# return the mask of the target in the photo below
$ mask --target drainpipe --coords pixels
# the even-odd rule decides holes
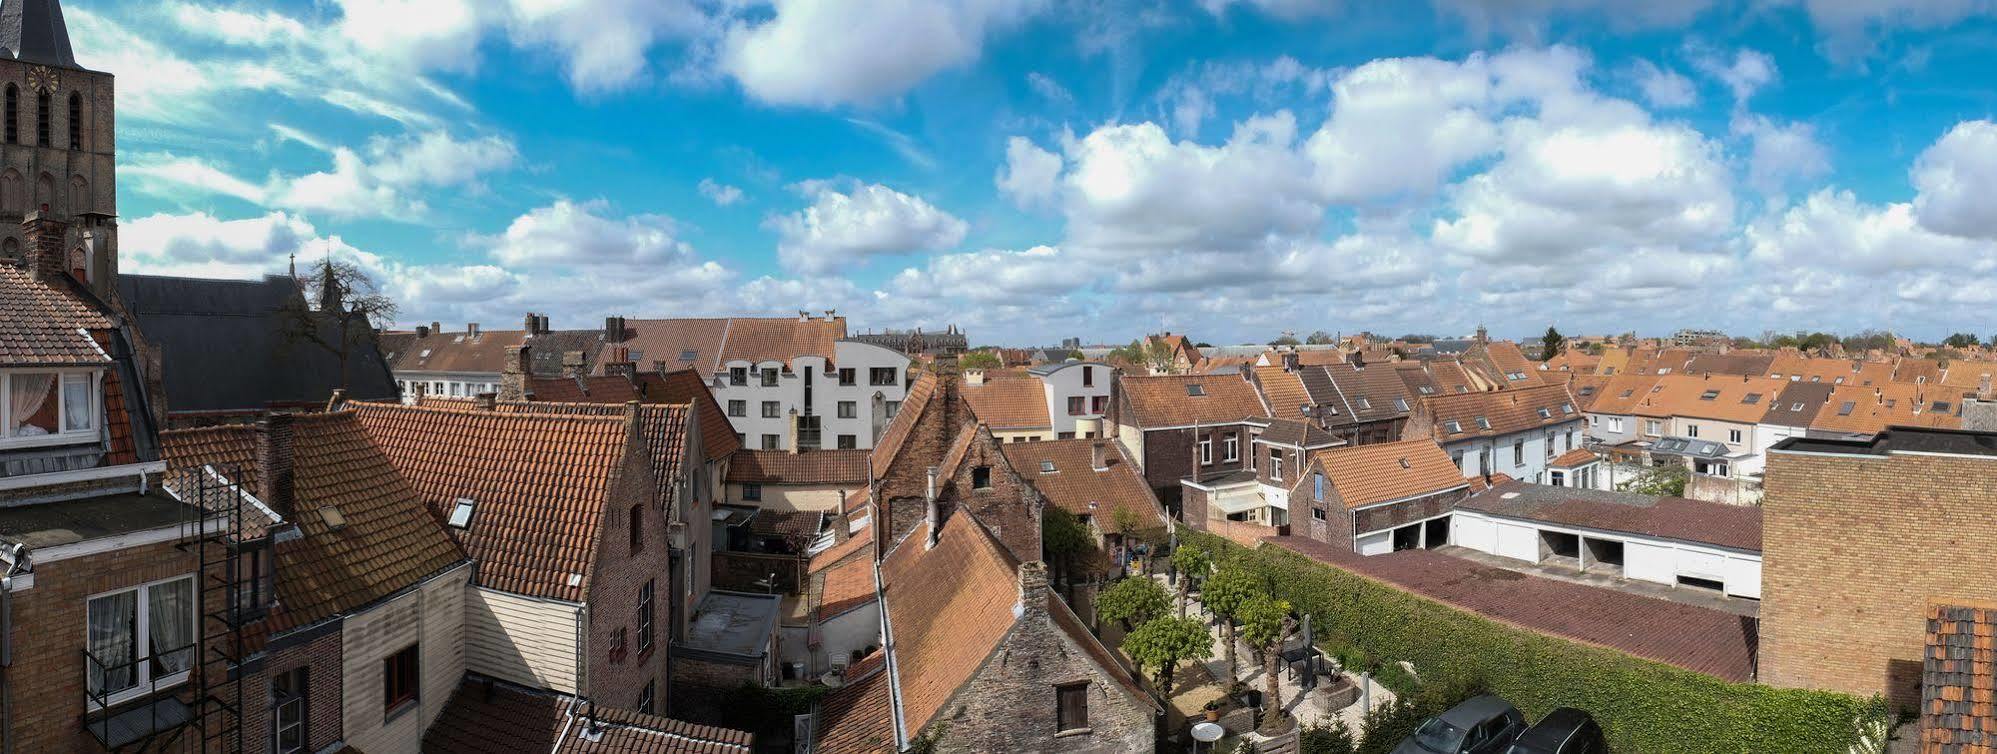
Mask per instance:
[[[25,546],[15,543],[4,548],[9,562],[4,577],[0,577],[0,754],[12,754],[14,736],[12,727],[10,670],[13,657],[11,602],[15,576],[25,571],[29,560]]]

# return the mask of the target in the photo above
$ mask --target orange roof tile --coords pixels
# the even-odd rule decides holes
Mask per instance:
[[[881,564],[885,614],[895,645],[895,672],[904,730],[920,731],[937,718],[948,699],[980,668],[1017,621],[1012,610],[1019,603],[1016,565],[1001,544],[968,514],[959,510],[943,520],[935,547],[926,546],[927,526],[920,526],[884,558]]]
[[[1253,417],[1267,416],[1267,409],[1252,385],[1237,375],[1188,376],[1170,375],[1166,376],[1124,376],[1119,383],[1140,428],[1188,426],[1195,423],[1206,424],[1232,423]]]
[[[1620,374],[1609,378],[1596,390],[1591,404],[1587,405],[1586,410],[1592,413],[1616,415],[1633,415],[1637,408],[1651,393],[1660,378],[1654,375]]]
[[[1472,437],[1503,435],[1575,420],[1581,416],[1566,385],[1544,385],[1502,391],[1433,396],[1425,399],[1435,424],[1437,440],[1445,443]]]
[[[1075,515],[1087,517],[1106,532],[1119,532],[1118,513],[1134,518],[1144,526],[1165,526],[1167,521],[1158,501],[1138,468],[1124,456],[1118,444],[1109,440],[1081,438],[1077,439],[1005,444],[1000,447],[1007,460],[1018,473],[1050,502]],[[1093,447],[1103,445],[1105,467],[1099,471],[1093,467]],[[1051,473],[1042,473],[1043,462],[1051,462],[1055,470]]]
[[[817,742],[813,750],[822,754],[891,754],[898,750],[894,727],[890,685],[883,652],[877,651],[848,669],[845,684],[826,695],[821,706]]]
[[[1600,460],[1593,452],[1582,448],[1576,448],[1559,456],[1549,463],[1550,468],[1574,468]]]
[[[979,419],[995,430],[1046,429],[1051,427],[1045,387],[1040,380],[1009,378],[991,379],[989,372],[985,384],[974,385],[967,382],[961,385],[962,396]]]
[[[1642,416],[1657,417],[1672,416],[1750,424],[1759,422],[1766,413],[1768,405],[1779,396],[1788,384],[1785,380],[1764,377],[1702,376],[1672,374],[1660,376],[1648,397],[1639,402],[1632,413]]]
[[[652,477],[657,483],[655,499],[662,508],[673,505],[685,474],[690,472],[689,458],[686,453],[689,406],[655,403],[647,403],[635,407],[640,433],[645,441],[645,449],[650,453]],[[537,402],[500,402],[492,409],[501,413],[604,417],[624,420],[630,404],[574,403]]]
[[[109,319],[67,288],[67,283],[51,285],[36,279],[25,269],[0,262],[0,311],[5,313],[0,319],[0,365],[64,365],[103,364],[111,361],[91,337],[77,330],[98,330],[113,327]]]
[[[730,320],[720,358],[723,363],[740,360],[755,363],[774,361],[788,362],[798,356],[819,356],[829,361],[835,357],[835,343],[847,336],[845,318],[799,320],[795,318],[735,318]]]
[[[497,331],[481,330],[475,335],[465,332],[433,332],[426,337],[410,339],[393,357],[392,371],[398,372],[446,372],[501,373],[506,363],[507,348],[526,344],[526,331]]]
[[[529,751],[557,754],[749,754],[755,748],[754,736],[745,732],[697,724],[602,705],[586,706],[567,696],[523,687],[468,675],[453,692],[437,718],[422,735],[421,751],[432,754],[484,754]],[[587,713],[594,713],[601,735],[583,736]]]
[[[742,446],[732,424],[700,374],[690,369],[681,369],[664,374],[646,373],[639,376],[646,386],[647,399],[654,402],[694,405],[698,424],[701,429],[701,442],[705,460],[714,461],[727,457]]]
[[[733,453],[727,477],[727,482],[781,485],[866,485],[868,450],[819,449],[797,452],[777,450],[743,450]]]
[[[1309,419],[1303,409],[1313,403],[1300,376],[1280,366],[1255,367],[1254,373],[1271,415],[1276,418],[1297,419]]]
[[[1322,472],[1349,509],[1434,493],[1465,486],[1467,482],[1447,453],[1434,441],[1427,439],[1336,448],[1319,453],[1312,465],[1313,471]],[[1315,481],[1311,474],[1303,474],[1293,489],[1293,496],[1313,497]]]
[[[875,600],[876,596],[873,563],[872,559],[858,554],[853,554],[837,564],[821,572],[823,579],[819,602],[816,611],[817,618],[822,621],[841,614]]]

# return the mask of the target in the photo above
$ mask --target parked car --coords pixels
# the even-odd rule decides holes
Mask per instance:
[[[1482,695],[1462,702],[1444,713],[1426,721],[1394,750],[1394,754],[1501,754],[1527,727],[1525,719],[1518,709],[1504,699],[1491,695]]]
[[[1606,750],[1601,728],[1588,712],[1574,708],[1562,707],[1552,711],[1516,739],[1507,754],[1599,754]]]

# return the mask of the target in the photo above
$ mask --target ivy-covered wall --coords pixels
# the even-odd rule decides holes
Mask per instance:
[[[1615,752],[1664,752],[1843,753],[1858,741],[1858,721],[1883,714],[1874,702],[1847,695],[1731,682],[1614,651],[1514,628],[1421,596],[1395,589],[1282,549],[1266,545],[1252,550],[1213,536],[1181,528],[1180,540],[1217,552],[1217,560],[1238,562],[1264,578],[1274,593],[1312,616],[1314,629],[1328,650],[1351,647],[1382,663],[1409,661],[1423,678],[1477,679],[1535,719],[1560,706],[1589,710],[1603,726]]]

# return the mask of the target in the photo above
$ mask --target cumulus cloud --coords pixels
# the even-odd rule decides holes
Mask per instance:
[[[1056,183],[1063,166],[1061,157],[1041,148],[1025,138],[1016,136],[1009,139],[1006,152],[1007,161],[995,178],[995,184],[1000,193],[1022,207],[1031,207],[1046,203],[1054,197],[1057,187]]]
[[[823,273],[863,264],[872,257],[949,249],[960,243],[968,232],[968,224],[922,199],[881,185],[854,181],[807,181],[794,187],[811,201],[810,205],[794,213],[772,217],[765,224],[779,235],[778,256],[787,268],[804,273]]]
[[[1779,74],[1773,58],[1765,53],[1749,49],[1736,50],[1731,59],[1719,52],[1710,50],[1696,50],[1691,62],[1696,69],[1727,87],[1737,103],[1743,103],[1759,90],[1776,81]]]
[[[618,265],[632,266],[682,264],[693,259],[692,247],[679,239],[679,225],[670,217],[645,213],[619,218],[609,217],[610,204],[602,198],[581,203],[561,199],[517,216],[497,237],[475,237],[473,244],[487,247],[492,257],[502,264],[525,267],[595,266]]]
[[[1777,123],[1764,116],[1743,116],[1735,119],[1731,130],[1750,139],[1752,144],[1748,172],[1750,184],[1765,193],[1775,193],[1791,182],[1815,180],[1828,174],[1831,168],[1828,150],[1816,139],[1814,128],[1806,123],[1794,122],[1785,124]]]
[[[1640,60],[1633,64],[1631,72],[1643,96],[1653,107],[1670,109],[1688,107],[1696,103],[1698,94],[1691,80],[1675,71],[1657,65],[1647,60]]]
[[[1046,6],[1045,0],[774,0],[774,14],[762,21],[737,21],[729,28],[719,53],[720,66],[752,97],[773,104],[824,107],[848,104],[868,104],[895,97],[938,72],[978,60],[987,37],[1034,15]]]
[[[699,193],[718,206],[730,206],[739,202],[745,197],[740,188],[720,183],[710,178],[702,178],[697,187]]]
[[[1918,193],[1913,205],[1916,216],[1924,226],[1943,233],[1972,238],[1997,239],[1997,162],[1997,124],[1986,119],[1958,123],[1916,159],[1910,174],[1912,184]]]
[[[1240,6],[1281,18],[1294,20],[1308,17],[1328,15],[1340,9],[1342,3],[1338,0],[1199,0],[1199,4],[1208,12],[1217,16],[1224,15],[1231,7]]]

